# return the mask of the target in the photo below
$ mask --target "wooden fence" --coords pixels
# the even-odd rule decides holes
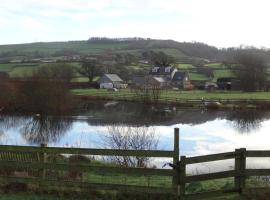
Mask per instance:
[[[123,167],[107,164],[95,164],[91,158],[88,163],[72,162],[65,161],[73,155],[78,156],[91,157],[126,156],[137,157],[168,158],[173,159],[176,165],[179,158],[179,130],[176,128],[175,135],[175,149],[170,151],[154,150],[127,150],[105,149],[62,148],[54,147],[47,147],[43,145],[39,147],[0,145],[0,183],[18,183],[35,184],[46,188],[55,186],[56,188],[69,187],[90,190],[122,190],[132,192],[139,191],[145,193],[175,194],[175,186],[177,182],[175,170],[169,169],[145,168],[127,167]],[[151,182],[150,178],[157,178],[160,180]],[[118,179],[125,179],[125,182],[117,183]],[[163,179],[167,183],[163,185]],[[131,177],[131,181],[127,180]]]
[[[246,158],[251,157],[270,157],[270,151],[248,151],[243,148],[230,152],[208,155],[191,157],[181,156],[179,160],[179,130],[177,127],[174,132],[174,149],[170,151],[150,150],[152,151],[139,150],[92,149],[70,148],[45,147],[47,146],[36,147],[14,146],[4,145],[0,146],[0,179],[1,183],[18,183],[37,184],[41,186],[61,188],[61,187],[82,188],[86,190],[122,190],[132,192],[138,191],[148,193],[172,194],[179,199],[197,199],[213,197],[235,193],[242,194],[245,188],[246,178],[250,176],[270,176],[270,169],[246,169]],[[151,157],[160,158],[158,157],[172,158],[171,169],[138,168],[132,167],[124,167],[105,165],[97,165],[90,163],[80,163],[58,162],[56,158],[60,155],[67,158],[71,155],[98,156],[122,156]],[[190,194],[186,194],[186,188],[190,183],[230,177],[234,179],[234,187],[228,190],[209,191],[200,193]],[[223,160],[234,159],[235,165],[234,169],[226,171],[193,175],[188,174],[186,171],[187,165]],[[103,181],[104,175],[113,175],[117,174],[125,174],[125,183],[113,183],[110,179],[109,182]],[[162,179],[156,184],[151,185],[149,181],[151,176],[155,178],[167,177],[167,179]],[[134,183],[134,179],[130,182],[126,179],[130,177],[145,177],[145,179],[139,179],[140,184]],[[75,172],[81,175],[71,179],[64,178],[71,172]],[[98,181],[92,181],[93,177],[98,177],[102,179]],[[120,179],[122,176],[116,175],[113,179]],[[82,174],[90,176],[86,180]],[[141,180],[146,180],[147,184],[143,184]],[[167,185],[162,183],[167,181]]]

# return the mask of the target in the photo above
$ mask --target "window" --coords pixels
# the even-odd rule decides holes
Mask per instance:
[[[165,71],[166,73],[170,73],[171,67],[165,67]]]
[[[153,69],[152,67],[152,72],[158,72],[159,67],[158,69],[158,67],[154,67]]]

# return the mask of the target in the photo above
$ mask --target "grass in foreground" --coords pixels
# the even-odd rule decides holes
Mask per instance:
[[[1,194],[0,192],[0,200],[80,200],[78,199],[83,200],[117,200],[121,199],[132,200],[136,200],[133,198],[125,198],[125,196],[121,198],[121,197],[117,199],[113,197],[103,197],[99,198],[91,197],[81,197],[77,196],[71,197],[59,197],[55,195],[46,195],[28,194],[23,194],[25,193],[17,194]],[[227,197],[215,198],[207,199],[210,200],[240,200],[238,195],[228,195]],[[148,199],[148,197],[145,198]]]

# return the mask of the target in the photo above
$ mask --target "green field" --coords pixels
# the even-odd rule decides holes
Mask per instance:
[[[11,64],[0,64],[0,72],[7,72],[10,76],[11,77],[23,77],[25,75],[31,75],[33,70],[40,66],[42,64],[28,63],[21,63],[23,64],[13,63],[15,64],[9,63]]]
[[[180,70],[185,69],[183,70],[187,69],[191,69],[195,67],[191,64],[187,63],[180,63],[175,66]]]
[[[180,64],[176,64],[176,66],[179,70],[183,70],[188,72],[189,73],[189,77],[191,81],[217,81],[218,78],[231,77],[235,77],[235,76],[231,70],[226,68],[222,68],[220,67],[221,63],[213,63],[206,65],[206,66],[210,67],[213,71],[214,76],[212,80],[208,77],[202,73],[197,71],[196,66],[195,68],[192,64],[186,63],[178,63]],[[30,76],[35,69],[42,66],[50,65],[51,64],[41,63],[10,63],[8,64],[0,64],[0,72],[4,72],[8,73],[10,77],[21,77]],[[126,67],[126,69],[130,70],[130,74],[135,74],[139,72],[142,73],[147,74],[148,71],[150,67],[149,65],[140,64],[136,64],[134,63]],[[81,77],[81,75],[76,72],[74,78],[71,82],[88,82],[88,81],[87,77]],[[75,68],[78,68],[82,65],[78,62],[72,62],[68,63],[71,65]],[[269,79],[270,81],[270,77],[269,75]],[[75,77],[80,77],[78,78]]]
[[[195,91],[164,91],[161,96],[160,98],[163,99],[170,99],[172,100],[176,98],[180,100],[185,100],[194,99],[201,100],[202,96],[205,100],[218,100],[216,99],[225,100],[244,100],[248,99],[253,100],[263,99],[267,100],[270,99],[270,93],[268,92],[248,92],[234,91],[214,92],[210,93],[205,91],[197,90],[193,90]],[[108,97],[113,97],[117,98],[117,97],[121,98],[122,97],[131,98],[136,95],[135,93],[127,89],[116,92],[107,91],[106,89],[74,89],[76,90],[72,90],[72,93],[76,95],[87,95],[91,96]]]
[[[79,194],[75,195],[75,194],[70,196],[66,195],[56,195],[36,194],[27,193],[7,194],[1,194],[0,192],[0,200],[117,200],[125,198],[127,200],[142,200],[144,199],[133,198],[129,198],[125,197],[126,195],[124,197],[120,198],[115,197],[112,195],[108,195],[104,194],[103,196],[101,195],[97,196],[99,197],[93,197],[95,196],[88,195],[88,197],[77,195]],[[238,195],[228,195],[227,197],[215,198],[207,199],[210,200],[240,200]],[[150,199],[148,196],[147,199]],[[166,199],[170,200],[169,198]]]
[[[217,80],[218,78],[231,77],[235,77],[235,76],[231,70],[227,69],[216,69],[213,71],[214,75],[214,79]]]
[[[220,68],[224,67],[222,63],[210,63],[208,64],[203,65],[206,67],[216,68]]]
[[[77,51],[81,53],[99,53],[105,50],[110,49],[122,49],[128,46],[127,45],[126,43],[121,43],[101,44],[90,44],[86,41],[70,41],[68,42],[43,42],[37,43],[9,45],[1,45],[0,48],[0,53],[2,52],[15,51],[29,52],[33,52],[37,51],[41,53],[41,54],[50,55],[58,51],[67,50]]]
[[[89,42],[85,40],[83,41],[54,42],[44,42],[24,44],[4,45],[0,45],[0,54],[9,52],[14,53],[13,59],[18,58],[18,55],[26,55],[34,57],[56,57],[63,54],[63,52],[73,52],[74,55],[82,54],[89,54],[94,55],[112,53],[129,53],[137,56],[141,55],[142,52],[146,50],[159,51],[163,51],[167,54],[173,57],[177,60],[181,60],[181,58],[190,58],[176,46],[181,45],[178,42],[172,41],[169,42],[165,40],[134,41],[116,42],[113,41],[109,42]],[[24,56],[19,57],[21,58],[21,60]]]
[[[210,79],[208,77],[203,74],[195,72],[189,72],[189,77],[191,81],[207,81]]]

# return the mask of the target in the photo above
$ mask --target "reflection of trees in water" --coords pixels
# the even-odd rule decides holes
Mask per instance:
[[[144,127],[134,127],[123,125],[113,125],[111,126],[107,126],[107,131],[101,139],[103,140],[106,148],[116,149],[129,150],[156,150],[158,146],[159,140],[156,134],[155,129],[143,126]],[[122,166],[129,167],[145,167],[149,165],[150,159],[149,157],[118,156],[114,156],[110,159],[114,162]]]
[[[53,142],[57,142],[71,127],[72,122],[70,118],[66,118],[41,115],[41,116],[37,117],[17,116],[1,116],[0,123],[0,140],[5,136],[5,132],[13,128],[20,129],[20,132],[27,142],[31,144],[37,144]]]
[[[231,113],[228,117],[228,120],[232,121],[232,124],[235,129],[240,133],[249,133],[258,129],[261,127],[261,122],[268,118],[268,116],[267,112],[260,111],[256,110],[247,110],[243,111],[239,111]]]
[[[9,136],[5,134],[5,132],[12,128],[15,128],[20,126],[25,123],[26,119],[25,117],[19,116],[11,116],[1,115],[0,118],[0,143],[3,144],[7,144],[7,140]]]
[[[88,124],[119,124],[142,125],[149,125],[165,123],[170,121],[174,119],[176,113],[173,106],[155,105],[146,105],[138,103],[126,102],[109,102],[89,102],[82,107],[88,110],[84,110],[84,114],[92,117],[88,119]]]
[[[34,117],[29,119],[21,129],[20,131],[23,136],[27,141],[28,142],[32,144],[39,144],[53,142],[57,142],[60,138],[62,136],[71,128],[71,120],[65,119],[58,117],[53,117],[41,116],[39,117]]]
[[[4,115],[0,116],[0,129],[4,130],[3,131],[7,130],[11,128],[18,127],[25,123],[26,121],[26,117],[22,116],[2,116]]]
[[[4,135],[4,131],[2,130],[0,130],[0,143],[2,139],[2,138]]]

